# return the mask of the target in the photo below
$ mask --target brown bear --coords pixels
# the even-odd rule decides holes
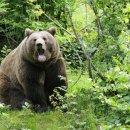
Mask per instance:
[[[34,106],[40,106],[44,112],[51,104],[49,98],[49,96],[53,94],[53,90],[58,87],[66,86],[65,89],[58,89],[59,92],[63,97],[65,93],[67,88],[66,71],[66,69],[64,61],[60,51],[59,45],[56,40],[54,36],[56,32],[56,28],[52,28],[46,31],[35,31],[28,29],[25,30],[25,36],[24,40],[20,43],[18,47],[8,54],[2,62],[0,68],[0,102],[4,103],[8,105],[11,105],[12,108],[22,109],[22,107],[25,102],[29,102],[30,103]],[[65,78],[60,78],[62,76]]]

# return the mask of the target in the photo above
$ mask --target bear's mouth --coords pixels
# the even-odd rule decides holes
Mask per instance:
[[[44,55],[45,51],[44,49],[40,48],[38,48],[37,51],[38,53],[37,58],[39,62],[45,62],[46,60],[46,56]]]

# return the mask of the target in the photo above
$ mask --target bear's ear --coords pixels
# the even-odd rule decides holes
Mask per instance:
[[[56,28],[53,27],[48,30],[46,30],[54,36],[56,33]]]
[[[27,37],[31,35],[31,34],[35,31],[28,28],[26,29],[25,30],[25,37]]]

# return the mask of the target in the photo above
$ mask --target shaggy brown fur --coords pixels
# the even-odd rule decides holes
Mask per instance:
[[[53,28],[49,29],[51,30],[45,31],[35,32],[35,31],[28,29],[25,30],[25,34],[26,36],[23,41],[19,44],[19,46],[6,56],[4,60],[2,62],[0,68],[0,101],[6,104],[10,104],[13,108],[22,109],[22,105],[26,102],[25,101],[31,102],[34,106],[36,105],[40,105],[40,107],[44,110],[46,110],[49,105],[50,105],[49,96],[52,95],[54,88],[59,87],[65,86],[67,85],[66,80],[66,70],[65,66],[64,61],[60,53],[60,49],[58,44],[54,36],[56,32],[57,31]],[[65,79],[60,80],[59,75],[65,77]],[[62,90],[59,90],[62,95],[66,93]]]

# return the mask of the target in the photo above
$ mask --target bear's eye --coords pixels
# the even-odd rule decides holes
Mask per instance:
[[[47,40],[44,36],[43,39],[44,40],[46,41]]]
[[[36,40],[37,39],[34,39],[34,43]]]

